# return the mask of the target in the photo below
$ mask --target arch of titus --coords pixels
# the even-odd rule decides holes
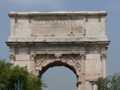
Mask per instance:
[[[34,74],[34,75],[41,76],[48,68],[56,66],[64,66],[68,68],[73,71],[76,76],[77,80],[76,87],[80,90],[97,90],[97,86],[95,82],[98,78],[103,77],[103,79],[106,75],[106,53],[109,42],[107,38],[106,31],[106,19],[107,13],[104,11],[79,11],[77,12],[10,12],[9,14],[11,26],[11,30],[9,38],[7,42],[8,47],[9,45],[10,51],[10,58],[11,62],[15,65],[20,65],[18,66],[24,67],[30,72]]]

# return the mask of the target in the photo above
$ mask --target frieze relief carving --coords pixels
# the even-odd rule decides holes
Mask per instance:
[[[81,59],[80,61],[81,57],[82,56],[75,54],[77,55],[73,54],[70,54],[66,55],[68,54],[64,55],[59,56],[61,57],[56,57],[55,54],[40,54],[36,55],[34,59],[35,63],[35,66],[38,67],[46,66],[46,65],[55,61],[60,61],[69,65],[74,66],[72,67],[77,68],[75,69],[80,71],[81,65]]]
[[[85,53],[86,52],[85,47],[81,46],[82,47],[78,46],[75,46],[77,47],[67,45],[61,46],[57,45],[59,46],[54,45],[54,48],[52,45],[52,47],[44,45],[42,46],[40,45],[32,48],[32,52],[38,54],[44,54],[48,53],[49,54],[56,54],[54,55],[61,54],[69,54],[73,53],[74,54]],[[37,47],[37,48],[36,49],[36,47]],[[69,48],[68,49],[68,47],[69,47]]]
[[[49,61],[51,60],[52,62],[55,58],[55,57],[52,53],[51,55],[47,54],[39,54],[37,55],[36,55],[34,59],[36,67],[37,66],[38,67],[43,65]]]
[[[77,67],[75,68],[80,69],[81,63],[81,59],[80,61],[81,57],[79,54],[69,54],[67,55],[63,55],[62,58],[63,62],[67,62],[66,63],[74,65],[74,67]]]
[[[51,21],[55,22],[62,21],[68,21],[72,22],[74,20],[82,20],[86,17],[80,16],[75,16],[67,15],[69,16],[65,15],[59,15],[61,16],[57,15],[52,16],[46,15],[41,16],[43,15],[41,15],[39,16],[35,17],[37,16],[33,16],[29,19],[33,19],[31,20],[35,21],[33,20],[38,21],[46,21],[50,22]]]

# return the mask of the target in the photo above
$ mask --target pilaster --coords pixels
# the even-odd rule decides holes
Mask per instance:
[[[16,48],[15,47],[11,47],[10,50],[10,57],[9,55],[10,61],[12,63],[13,65],[16,60]]]
[[[101,67],[102,71],[101,69],[102,73],[102,77],[105,78],[106,76],[106,61],[107,57],[106,54],[101,54]]]
[[[78,88],[78,90],[85,90],[85,81],[86,83],[85,78],[85,65],[86,57],[85,53],[83,54],[81,54],[81,71],[79,75],[79,83],[80,81]]]

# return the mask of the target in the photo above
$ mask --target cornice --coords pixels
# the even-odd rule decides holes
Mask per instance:
[[[106,16],[107,14],[107,12],[105,11],[55,11],[43,12],[37,11],[23,12],[18,12],[12,11],[8,14],[10,18],[11,17],[15,17],[19,16],[17,17],[22,16],[20,17],[25,16],[27,17],[32,16],[36,16],[45,15],[43,16],[47,15],[51,16],[52,14],[52,16],[57,15],[75,15],[88,16]]]
[[[94,42],[90,41],[82,41],[80,42],[7,42],[5,43],[9,46],[18,45],[27,46],[31,45],[29,46],[34,45],[45,45],[43,44],[52,45],[81,45],[85,46],[94,45],[103,45],[101,46],[105,45],[103,46],[108,46],[110,42],[111,41],[92,41]]]

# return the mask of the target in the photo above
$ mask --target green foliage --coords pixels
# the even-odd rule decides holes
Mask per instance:
[[[18,86],[19,88],[19,90],[41,90],[42,85],[41,80],[37,77],[33,75],[28,73],[24,68],[21,68],[17,66],[13,66],[12,64],[4,62],[5,61],[0,61],[0,90],[5,90],[9,88],[9,90],[17,90]]]
[[[116,74],[112,77],[111,82],[111,87],[112,89],[110,90],[120,90],[120,74]]]
[[[115,74],[115,75],[108,77],[104,79],[103,78],[99,78],[97,82],[98,88],[98,90],[120,90],[120,74]]]
[[[96,82],[98,86],[98,90],[108,90],[107,86],[109,82],[109,80],[107,79],[99,78],[97,82]]]

